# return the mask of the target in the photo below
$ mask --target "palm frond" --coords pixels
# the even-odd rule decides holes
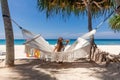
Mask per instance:
[[[120,31],[120,15],[116,15],[118,14],[115,15],[109,19],[109,25],[112,30],[116,31]]]
[[[88,4],[87,0],[37,0],[38,5],[37,3],[37,5],[39,10],[42,11],[46,12],[46,14],[47,18],[51,16],[58,15],[63,15],[63,17],[69,17],[70,15],[74,13],[75,16],[79,16],[80,14],[82,15],[86,14],[87,8],[87,4]],[[96,18],[97,17],[108,14],[110,12],[115,8],[115,1],[113,0],[90,0],[91,7],[92,17]]]

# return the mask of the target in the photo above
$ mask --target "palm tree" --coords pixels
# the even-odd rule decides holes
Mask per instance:
[[[12,25],[10,17],[10,12],[9,11],[8,4],[7,0],[1,0],[1,5],[3,18],[4,24],[5,33],[6,41],[6,57],[5,66],[10,67],[8,66],[13,66],[14,64],[14,41],[13,32]]]
[[[97,18],[95,17],[101,16],[107,14],[111,11],[111,7],[114,7],[114,0],[39,0],[37,1],[38,5],[40,11],[45,11],[46,13],[47,18],[51,16],[59,14],[63,16],[61,17],[67,17],[71,15],[73,13],[76,15],[74,16],[79,16],[80,14],[85,15],[89,16],[88,17],[88,30],[91,31],[92,29],[92,17]],[[94,50],[93,44],[94,46],[94,36],[92,36],[90,40],[91,44],[91,49],[93,48]]]
[[[113,4],[114,0],[37,0],[39,10],[41,11],[45,11],[46,13],[47,18],[51,16],[62,14],[62,17],[67,17],[71,15],[71,13],[73,13],[77,16],[79,16],[79,14],[87,14],[87,9],[88,11],[89,6],[91,6],[91,9],[92,13],[91,11],[92,16],[97,17],[104,14],[109,10],[110,10],[111,6],[113,6]]]
[[[120,31],[120,15],[117,14],[115,15],[111,18],[109,20],[109,24],[110,28],[116,32],[116,31]]]
[[[100,16],[107,13],[107,11],[110,11],[112,6],[113,8],[114,6],[114,2],[111,1],[113,0],[109,1],[111,0],[98,0],[100,1],[96,0],[84,0],[85,6],[87,7],[88,15],[88,30],[91,31],[92,29],[92,17],[96,17],[100,15]],[[92,48],[94,53],[96,47],[97,47],[95,43],[94,42],[94,36],[91,36],[90,41],[91,45],[90,49],[91,47],[90,51],[90,55],[89,56],[91,60],[92,50]]]
[[[116,2],[116,8],[117,6],[116,14],[112,17],[109,19],[109,24],[110,28],[116,32],[116,31],[120,31],[120,0],[115,0]]]

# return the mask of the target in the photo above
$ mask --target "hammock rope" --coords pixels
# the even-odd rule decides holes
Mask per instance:
[[[18,28],[19,26],[19,29],[23,29],[16,21],[11,18],[10,17],[10,16],[3,14],[3,17],[7,17],[7,18],[11,19],[12,22],[17,25]]]
[[[103,21],[99,23],[95,29],[96,29],[100,28],[102,24],[110,18],[115,12],[116,11],[112,11]]]

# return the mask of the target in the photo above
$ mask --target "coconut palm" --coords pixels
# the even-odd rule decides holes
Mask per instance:
[[[45,11],[46,13],[47,18],[55,15],[62,15],[62,17],[68,17],[73,13],[76,15],[74,16],[79,16],[80,14],[83,15],[87,15],[88,17],[88,30],[91,31],[92,29],[92,17],[96,18],[96,17],[105,15],[111,12],[111,9],[114,8],[114,0],[39,0],[37,1],[38,5],[40,11]],[[93,49],[94,51],[96,46],[94,42],[94,37],[93,35],[90,39],[91,44],[91,52],[92,50]],[[92,51],[91,53],[90,51],[90,58],[91,56],[91,55]]]
[[[111,7],[109,6],[113,6],[113,4],[114,0],[37,0],[38,6],[40,11],[44,11],[46,12],[46,16],[48,17],[59,14],[66,15],[63,17],[67,16],[66,17],[72,13],[73,13],[78,16],[78,15],[82,13],[83,14],[87,14],[88,7],[91,6],[91,9],[92,13],[91,11],[92,16],[96,16],[96,14],[99,15],[103,15],[103,13],[108,11]],[[99,13],[101,12],[102,14]]]
[[[115,15],[111,18],[109,20],[109,24],[110,28],[116,32],[116,31],[120,31],[120,15],[117,14]]]
[[[109,24],[110,28],[116,32],[116,31],[120,31],[120,0],[115,0],[116,2],[116,7],[118,7],[116,11],[116,14],[112,17],[109,19]]]
[[[14,40],[13,33],[12,24],[10,19],[10,15],[9,11],[8,4],[7,0],[1,0],[1,5],[3,18],[4,24],[5,33],[6,41],[6,58],[5,62],[6,60],[5,65],[8,66],[13,66],[14,64]]]

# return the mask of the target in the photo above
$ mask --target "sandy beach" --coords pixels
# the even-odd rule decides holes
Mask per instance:
[[[15,59],[23,59],[27,58],[24,50],[25,50],[25,46],[23,45],[15,45]],[[6,52],[6,48],[5,45],[0,45],[0,52]],[[2,56],[0,56],[0,59],[6,57],[4,55]]]
[[[39,59],[33,59],[35,60],[26,57],[26,53],[25,55],[24,50],[25,49],[24,45],[15,45],[15,67],[9,68],[4,68],[0,67],[0,80],[119,80],[120,78],[120,63],[110,63],[106,68],[104,64],[105,63],[97,64],[93,62],[89,62],[85,60],[79,61],[80,62],[64,63],[60,64],[55,62],[46,62]],[[98,45],[99,48],[104,51],[108,52],[112,54],[119,54],[120,52],[120,45]],[[0,51],[5,52],[5,45],[1,45],[0,47]],[[0,58],[5,58],[2,56],[0,56]],[[0,65],[1,66],[3,63],[0,64]]]
[[[111,54],[116,54],[117,56],[120,52],[120,45],[98,45],[98,48],[103,51],[107,52]],[[18,59],[25,59],[29,57],[26,57],[25,50],[25,46],[23,45],[15,45],[15,58]],[[2,53],[6,52],[6,50],[5,45],[0,45],[0,52],[4,52]],[[4,58],[4,56],[0,56],[0,60],[2,58]]]
[[[117,54],[117,56],[120,52],[120,45],[98,45],[98,48],[103,51],[107,52],[111,54]]]

